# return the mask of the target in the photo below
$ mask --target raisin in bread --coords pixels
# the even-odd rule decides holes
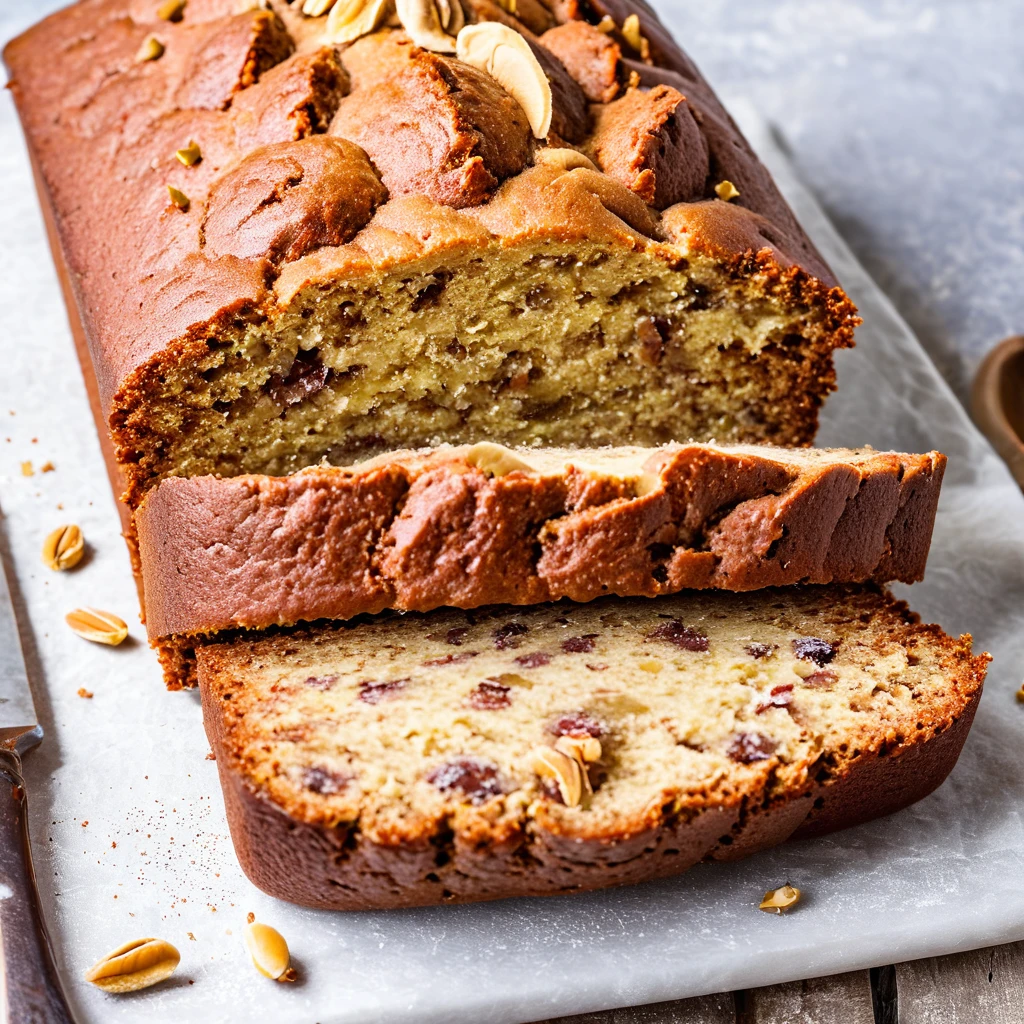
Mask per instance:
[[[737,858],[793,836],[815,835],[884,815],[923,797],[943,781],[957,759],[980,696],[987,656],[972,656],[970,636],[952,639],[870,584],[630,599],[385,616],[356,623],[205,646],[198,653],[205,724],[218,762],[235,849],[251,881],[274,896],[314,907],[368,909],[570,892],[674,874],[703,859]]]
[[[466,0],[463,21],[514,30],[527,74],[536,71],[550,96],[550,124],[539,125],[523,90],[454,55],[455,37],[424,38],[384,24],[360,38],[281,0],[240,10],[236,0],[192,0],[168,22],[161,0],[90,0],[55,13],[6,46],[5,55],[77,332],[89,347],[102,432],[112,432],[115,472],[133,508],[150,485],[167,476],[290,472],[328,458],[343,463],[377,450],[489,439],[519,445],[656,443],[687,438],[802,445],[813,441],[819,406],[834,383],[832,350],[851,344],[856,312],[714,94],[646,6],[617,0],[525,2],[512,14],[492,0]]]
[[[941,454],[910,455],[862,450],[790,450],[751,446],[673,445],[657,449],[515,450],[483,442],[474,446],[389,454],[349,468],[316,467],[288,477],[170,478],[149,491],[135,516],[145,588],[146,623],[172,688],[194,685],[195,648],[225,630],[261,628],[396,609],[424,611],[443,606],[469,608],[498,603],[525,605],[566,598],[584,602],[606,594],[649,596],[704,587],[738,591],[803,582],[916,581],[924,571],[945,462]]]

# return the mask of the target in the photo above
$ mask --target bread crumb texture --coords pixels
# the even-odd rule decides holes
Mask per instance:
[[[936,738],[972,712],[987,658],[971,656],[969,636],[954,641],[934,626],[920,625],[901,603],[873,587],[804,587],[742,595],[684,594],[671,597],[386,617],[199,649],[200,680],[220,766],[259,801],[335,837],[343,864],[347,849],[448,849],[449,860],[464,845],[481,855],[516,848],[524,861],[553,842],[578,844],[581,862],[622,843],[623,857],[670,858],[642,877],[668,872],[678,844],[670,839],[684,825],[691,837],[710,827],[704,846],[680,866],[728,847],[757,814],[789,815],[788,833],[826,803],[828,792],[867,760],[899,759]],[[578,806],[565,806],[558,789],[534,771],[537,746],[554,746],[560,736],[597,738],[601,757],[588,766],[590,786]],[[443,858],[431,901],[481,892]],[[540,871],[533,891],[563,891],[579,886],[575,879],[552,880]],[[615,871],[588,884],[613,884]],[[881,788],[875,812],[886,811]]]

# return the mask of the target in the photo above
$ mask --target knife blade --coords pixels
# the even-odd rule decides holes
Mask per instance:
[[[11,1024],[75,1024],[62,989],[41,909],[31,859],[25,785],[21,769],[21,756],[40,743],[44,734],[38,721],[28,679],[6,575],[0,564],[0,1016]]]
[[[10,592],[5,572],[0,571],[0,746],[15,748],[21,756],[43,739],[42,729],[39,725],[29,684]]]

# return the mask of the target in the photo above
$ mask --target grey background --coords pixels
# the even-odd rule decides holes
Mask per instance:
[[[779,128],[800,173],[867,270],[893,300],[962,400],[978,361],[992,345],[1008,334],[1024,332],[1024,4],[1012,0],[787,0],[653,0],[717,90],[744,94]]]
[[[896,303],[961,399],[966,396],[972,372],[985,351],[1004,336],[1024,330],[1024,2],[1004,0],[652,0],[717,90],[746,96],[778,127],[802,176],[869,272]],[[59,0],[0,0],[0,44],[63,2]],[[7,148],[17,131],[11,104],[0,103],[0,145]]]

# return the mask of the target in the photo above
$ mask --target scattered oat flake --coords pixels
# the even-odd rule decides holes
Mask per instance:
[[[77,695],[81,698],[88,699],[92,699],[94,696],[93,692],[90,691],[83,687],[80,687],[77,692]]]
[[[41,472],[44,473],[53,472],[56,468],[52,461],[48,461],[43,464],[41,468]]]
[[[190,941],[196,941],[194,934],[190,931],[189,932],[188,930],[187,935]]]
[[[21,462],[21,472],[24,477],[31,477],[35,474],[31,460]]]

